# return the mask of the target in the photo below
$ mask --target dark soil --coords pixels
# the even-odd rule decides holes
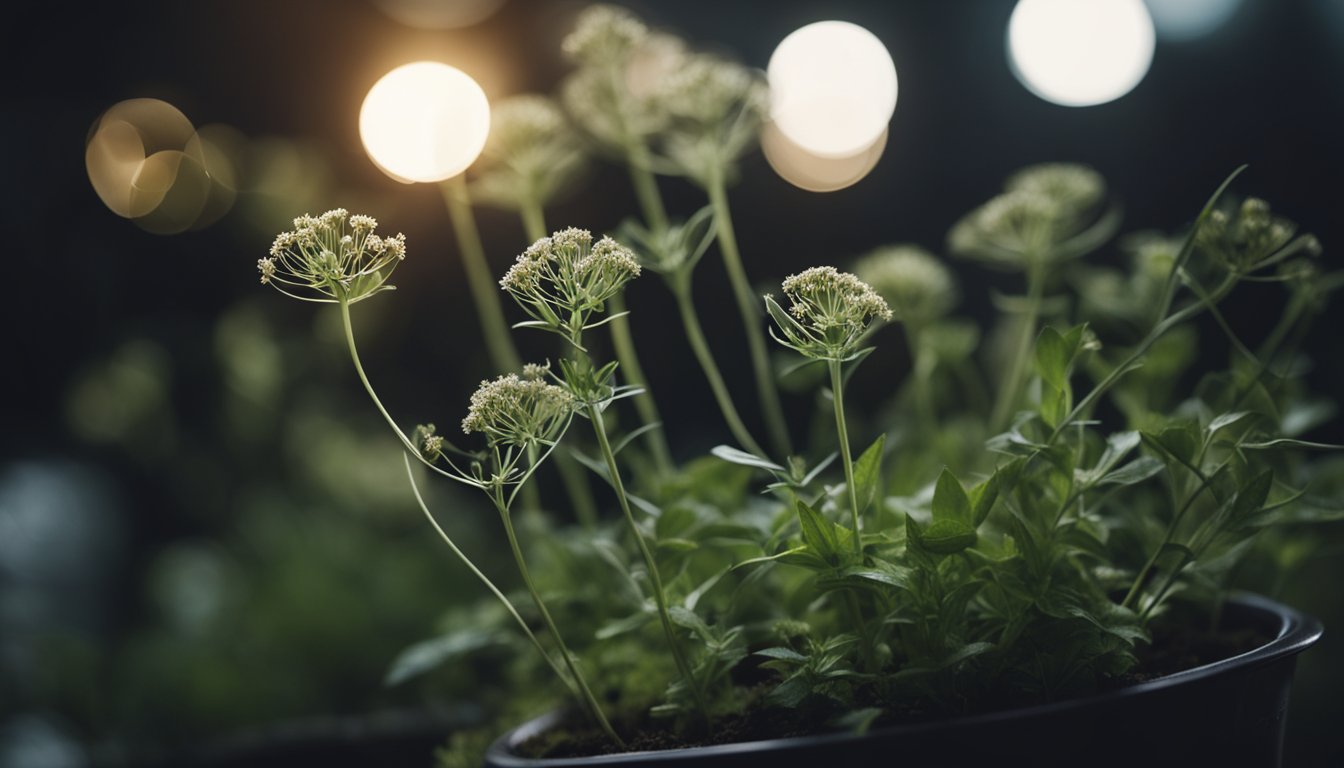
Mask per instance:
[[[737,677],[748,703],[742,712],[715,718],[710,728],[676,730],[670,721],[641,714],[612,717],[614,728],[625,737],[628,751],[660,750],[822,734],[837,730],[829,724],[835,712],[817,708],[786,709],[765,704],[765,695],[776,684],[759,671],[747,670]],[[1140,662],[1125,675],[1102,680],[1092,693],[1118,689],[1231,657],[1267,644],[1272,638],[1252,629],[1228,631],[1195,630],[1196,622],[1184,622],[1176,628],[1153,626],[1153,644],[1136,649]],[[576,714],[560,725],[522,744],[519,751],[530,757],[580,757],[623,752],[581,715]],[[883,713],[871,726],[877,728],[912,724],[945,718],[949,713],[924,701],[882,703]],[[1011,696],[986,697],[979,707],[957,713],[964,715],[980,714],[1044,701],[1013,701]]]

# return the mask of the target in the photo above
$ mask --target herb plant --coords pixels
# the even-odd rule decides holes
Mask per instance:
[[[918,245],[890,244],[839,266],[819,265],[782,279],[777,297],[754,295],[736,241],[726,192],[761,123],[765,92],[759,73],[656,32],[622,9],[601,5],[585,13],[563,48],[577,65],[557,102],[536,94],[501,103],[479,176],[444,187],[458,225],[469,224],[470,198],[515,209],[533,240],[497,284],[516,306],[514,328],[556,335],[553,361],[500,371],[473,395],[461,428],[477,445],[457,445],[428,424],[407,432],[382,406],[358,358],[350,307],[381,292],[408,249],[403,237],[379,237],[374,220],[340,210],[299,218],[259,263],[261,281],[297,298],[338,305],[357,374],[405,448],[408,476],[427,519],[503,608],[496,638],[519,632],[611,749],[627,747],[647,713],[689,740],[752,708],[795,710],[814,722],[865,728],[899,710],[933,715],[1060,699],[1115,684],[1138,665],[1158,623],[1182,600],[1214,612],[1226,594],[1227,575],[1262,530],[1278,522],[1337,517],[1338,502],[1314,495],[1314,453],[1334,448],[1302,439],[1331,410],[1303,389],[1296,340],[1344,276],[1317,268],[1320,245],[1255,197],[1233,201],[1231,174],[1175,238],[1146,233],[1116,240],[1122,220],[1099,173],[1081,165],[1050,163],[1025,168],[951,228],[945,247],[954,257],[1021,277],[1023,295],[998,297],[999,328],[987,334],[954,313],[959,293],[951,266]],[[662,422],[630,328],[623,292],[647,271],[659,275],[675,299],[686,337],[733,441],[679,465],[668,446],[677,429]],[[691,294],[691,274],[712,247],[720,256],[740,305],[767,440],[751,435],[710,349]],[[481,491],[500,518],[526,597],[518,598],[493,583],[441,526],[421,495],[416,466]],[[545,205],[578,181],[590,153],[625,165],[641,213],[607,237],[572,227],[546,235]],[[1257,350],[1235,333],[1219,304],[1246,283],[1276,283],[1288,293],[1284,311]],[[904,333],[909,374],[879,402],[846,403],[846,386],[868,360],[891,354],[875,344],[893,323]],[[827,429],[797,449],[779,404],[778,381],[813,367]],[[567,477],[568,500],[525,494],[551,457],[585,468],[612,490],[617,509],[601,510]],[[391,674],[398,681],[472,650],[450,634],[404,655]],[[664,209],[656,176],[678,175],[705,191],[707,206],[680,221]],[[1196,337],[1211,332],[1228,340],[1232,358],[1225,369],[1194,369]],[[1116,242],[1131,256],[1129,272],[1096,265],[1094,255]],[[766,336],[798,356],[787,372],[770,367]],[[496,364],[518,357],[508,340],[492,336]]]

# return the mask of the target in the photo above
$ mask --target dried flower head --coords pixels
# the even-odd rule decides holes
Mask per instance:
[[[871,286],[889,304],[895,318],[903,322],[920,324],[943,317],[953,308],[957,299],[957,289],[953,276],[941,261],[924,249],[914,245],[897,245],[878,249],[857,261],[854,266],[855,275]]]
[[[490,134],[479,164],[480,173],[473,185],[473,197],[484,202],[511,207],[527,204],[546,205],[560,192],[573,184],[577,175],[583,170],[585,157],[579,138],[558,103],[547,97],[534,94],[524,94],[501,100],[492,107]]]
[[[626,9],[613,5],[599,4],[590,6],[580,13],[573,30],[562,42],[562,51],[571,59],[581,64],[593,66],[621,65],[631,53],[648,36],[648,28],[640,19]]]
[[[354,303],[384,290],[393,289],[385,283],[397,265],[405,256],[405,237],[400,233],[390,238],[383,238],[375,234],[377,223],[371,216],[351,215],[344,209],[333,209],[319,216],[303,215],[294,220],[294,230],[282,232],[274,239],[269,256],[258,261],[261,283],[271,285],[286,295],[305,301]]]
[[[782,284],[782,290],[791,303],[786,314],[770,296],[765,297],[767,308],[786,338],[775,337],[777,341],[809,357],[828,360],[844,360],[852,356],[859,341],[873,319],[891,320],[893,313],[881,296],[855,275],[838,271],[832,266],[811,268],[786,278]]]
[[[471,397],[468,415],[461,421],[464,433],[483,433],[491,444],[525,448],[540,444],[549,444],[557,440],[568,424],[576,403],[572,395],[562,387],[550,384],[539,378],[527,378],[511,373],[482,383]]]
[[[1196,242],[1200,249],[1216,261],[1238,273],[1251,272],[1268,259],[1279,254],[1291,241],[1296,231],[1296,224],[1286,219],[1272,214],[1268,203],[1259,198],[1246,198],[1235,212],[1230,213],[1224,210],[1214,210],[1196,234]],[[1305,244],[1309,251],[1312,245],[1310,241]]]
[[[594,313],[602,310],[605,302],[623,288],[626,283],[640,274],[640,266],[632,252],[609,237],[604,237],[593,245],[590,231],[570,227],[537,241],[522,253],[500,281],[501,285],[537,323],[576,342],[580,332],[590,326],[588,319]]]

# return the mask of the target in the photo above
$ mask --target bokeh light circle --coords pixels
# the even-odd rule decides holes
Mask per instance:
[[[227,153],[200,135],[187,117],[174,106],[158,99],[138,98],[119,102],[103,113],[92,125],[85,149],[86,171],[95,193],[113,213],[136,222],[142,229],[159,234],[174,234],[206,226],[225,215],[235,198],[232,162]]]
[[[864,28],[848,22],[831,20],[813,23],[792,32],[779,43],[768,62],[767,75],[770,88],[770,117],[781,132],[793,143],[816,156],[849,157],[872,145],[888,126],[894,112],[898,91],[897,73],[890,53],[877,37]]]
[[[838,157],[817,155],[794,143],[773,123],[767,123],[761,134],[762,152],[771,168],[784,180],[801,189],[813,192],[834,192],[851,186],[864,178],[874,169],[886,148],[888,133],[884,130],[873,144],[851,155]]]
[[[1064,106],[1092,106],[1112,101],[1130,92],[1145,76],[1151,64],[1155,46],[1155,32],[1152,19],[1142,0],[1019,0],[1011,15],[1008,32],[1008,53],[1015,75],[1031,91],[1045,100]]]
[[[461,174],[477,158],[484,147],[490,124],[490,108],[484,92],[474,80],[460,70],[442,63],[423,61],[401,66],[384,75],[370,90],[362,105],[359,118],[359,131],[366,151],[374,163],[392,178],[405,182],[437,182]]]

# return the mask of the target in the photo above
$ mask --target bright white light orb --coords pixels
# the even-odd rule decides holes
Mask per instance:
[[[361,107],[359,125],[362,142],[373,163],[394,179],[405,182],[436,182],[461,174],[480,155],[489,132],[490,108],[484,92],[472,78],[456,68],[438,62],[418,62],[398,67],[382,77],[370,90]]]
[[[1175,42],[1184,42],[1207,36],[1225,23],[1242,6],[1242,0],[1145,0],[1151,14],[1159,37]]]
[[[791,142],[818,156],[849,157],[866,150],[885,132],[893,114],[898,94],[897,72],[889,51],[875,35],[858,25],[842,21],[821,21],[803,27],[786,36],[773,52],[766,69],[770,92],[770,115],[776,126]]]
[[[1009,56],[1016,76],[1028,89],[1045,100],[1065,106],[1091,106],[1115,100],[1132,90],[1145,76],[1152,62],[1155,44],[1154,24],[1142,0],[1020,0],[1012,13],[1008,31]]]

